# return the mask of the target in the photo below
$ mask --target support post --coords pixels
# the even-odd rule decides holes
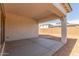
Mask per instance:
[[[1,44],[4,44],[5,40],[5,13],[4,6],[1,2],[0,4],[1,14]]]
[[[60,18],[61,20],[61,42],[65,44],[67,43],[67,20],[65,16],[64,16]]]
[[[5,42],[5,17],[6,17],[5,13],[4,4],[2,3],[0,3],[1,16],[1,46],[0,55],[2,56],[4,52]]]

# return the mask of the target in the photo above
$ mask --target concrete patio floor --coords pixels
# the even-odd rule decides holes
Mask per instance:
[[[38,38],[26,39],[14,41],[6,42],[6,46],[5,53],[8,53],[5,55],[10,56],[51,56],[53,54],[63,46],[64,44],[59,41],[53,40],[54,39],[56,38],[53,38],[52,40],[47,38],[42,38],[40,37]]]

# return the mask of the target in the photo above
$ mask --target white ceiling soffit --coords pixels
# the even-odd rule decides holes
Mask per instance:
[[[50,6],[54,8],[53,9],[51,8],[50,7],[48,3],[6,3],[4,4],[5,8],[5,11],[11,13],[17,14],[23,16],[37,19],[40,19],[48,15],[53,14],[58,14],[53,16],[57,16],[57,17],[62,15],[62,14],[59,10],[58,12],[58,8],[57,10],[53,5]],[[51,18],[54,19],[56,18]],[[53,17],[52,15],[51,17]]]
[[[61,12],[65,14],[66,13],[64,9],[61,5],[60,3],[53,3],[54,6],[58,8]]]
[[[68,3],[53,3],[53,5],[57,7],[61,12],[65,14],[71,11],[71,8]]]

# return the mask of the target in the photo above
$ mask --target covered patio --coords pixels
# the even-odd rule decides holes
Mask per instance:
[[[2,22],[1,20],[2,24],[1,22],[2,27],[1,25],[2,31],[1,30],[2,35],[1,38],[3,46],[5,46],[5,50],[3,54],[2,52],[2,55],[15,56],[23,56],[21,55],[26,56],[48,56],[52,55],[57,51],[63,46],[67,43],[67,23],[66,14],[70,12],[71,10],[71,8],[69,4],[65,3],[47,3],[43,4],[45,3],[34,4],[28,3],[30,4],[0,4],[1,10],[1,18]],[[55,20],[58,19],[61,21],[61,36],[60,41],[52,40],[58,38],[56,37],[52,39],[41,37],[39,37],[38,31],[39,27],[38,29],[38,24],[44,22],[51,20]],[[6,15],[6,19],[5,17],[4,15]]]

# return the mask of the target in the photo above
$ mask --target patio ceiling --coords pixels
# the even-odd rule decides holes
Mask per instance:
[[[58,10],[54,5],[46,3],[40,3],[36,4],[38,3],[32,4],[34,3],[29,3],[23,4],[25,3],[21,4],[23,3],[19,4],[21,3],[16,4],[18,3],[13,4],[11,3],[7,3],[9,4],[4,4],[5,8],[5,10],[6,12],[15,14],[27,17],[40,20],[43,19],[53,19],[51,20],[56,19],[64,15],[63,14],[63,13]]]

